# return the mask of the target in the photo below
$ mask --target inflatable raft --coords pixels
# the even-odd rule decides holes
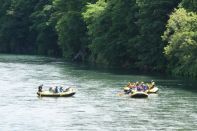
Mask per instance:
[[[69,88],[65,90],[65,91],[57,93],[55,93],[51,91],[47,91],[37,92],[37,95],[41,97],[69,97],[75,95],[76,91],[77,90],[73,88]]]
[[[132,93],[131,96],[133,98],[147,98],[148,96],[148,94],[146,92],[136,91]]]
[[[156,87],[153,88],[148,90],[147,93],[157,93],[159,89]]]

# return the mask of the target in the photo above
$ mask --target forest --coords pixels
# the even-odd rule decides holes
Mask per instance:
[[[197,0],[0,0],[0,53],[13,54],[23,54],[40,55],[56,57],[61,57],[68,61],[73,61],[78,62],[89,63],[93,65],[99,65],[110,68],[135,69],[141,71],[169,73],[173,75],[197,78]]]

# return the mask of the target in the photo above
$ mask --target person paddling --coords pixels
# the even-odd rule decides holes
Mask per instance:
[[[38,87],[38,92],[42,92],[42,90],[43,84],[39,86]]]
[[[63,87],[60,87],[59,91],[62,92],[63,92]]]
[[[59,93],[59,89],[57,85],[55,88],[55,93]]]
[[[150,90],[151,88],[152,90],[155,86],[155,83],[152,79],[151,82]]]

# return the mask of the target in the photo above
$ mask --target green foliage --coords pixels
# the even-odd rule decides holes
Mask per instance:
[[[83,20],[81,13],[83,9],[85,3],[89,1],[85,0],[87,1],[76,0],[78,1],[69,0],[65,1],[58,0],[54,0],[53,3],[54,6],[56,10],[57,18],[57,23],[56,28],[58,35],[58,41],[61,46],[63,54],[64,57],[69,60],[77,60],[84,61],[85,59],[87,47],[88,40],[87,35],[87,29],[84,21]]]
[[[171,15],[167,25],[167,29],[164,34],[163,38],[168,44],[165,48],[165,53],[166,55],[169,60],[169,70],[172,70],[172,74],[196,77],[197,77],[197,58],[196,60],[197,54],[197,14],[193,12],[187,12],[185,9],[181,8],[180,9],[176,9],[172,15]]]
[[[26,1],[22,0],[12,0],[5,3],[3,4],[5,5],[7,4],[5,11],[4,9],[3,20],[1,21],[0,32],[0,43],[5,43],[1,46],[5,46],[7,47],[3,47],[5,52],[20,53],[33,53],[34,51],[34,43],[32,42],[32,38],[29,32],[29,26],[31,23],[29,17],[33,9],[33,5],[35,5],[37,1],[33,0]]]
[[[112,1],[108,1],[107,3],[103,0],[99,0],[97,3],[93,4],[89,4],[86,6],[86,10],[83,14],[85,20],[88,26],[88,32],[90,37],[91,43],[89,47],[91,51],[91,61],[109,66],[120,66],[118,67],[133,66],[128,64],[130,64],[134,63],[135,59],[135,55],[130,55],[131,53],[134,54],[135,50],[134,47],[135,43],[133,43],[135,37],[137,33],[138,32],[135,24],[136,18],[135,16],[137,12],[138,11],[136,6],[135,5],[135,0],[129,1],[131,0],[125,1],[118,0]]]
[[[8,46],[5,41],[8,41],[8,38],[3,37],[5,36],[5,29],[6,29],[8,25],[7,20],[8,20],[7,13],[8,13],[7,10],[10,6],[11,2],[11,0],[0,0],[0,8],[1,6],[0,11],[0,52],[4,52],[3,53],[7,52],[9,47]]]
[[[59,37],[59,42],[62,48],[64,57],[68,59],[73,59],[73,58],[80,50],[84,50],[86,42],[86,33],[85,35],[86,28],[83,21],[80,13],[72,11],[68,12],[63,16],[62,17],[58,22],[56,27]]]
[[[140,32],[138,46],[137,44],[139,54],[138,57],[139,61],[138,62],[138,66],[145,69],[146,70],[156,70],[163,71],[165,68],[166,62],[163,53],[164,44],[162,41],[161,36],[163,33],[165,29],[165,25],[166,25],[168,19],[168,15],[173,9],[175,7],[179,4],[177,0],[158,0],[160,1],[152,0],[137,0],[137,3],[139,7],[139,16],[138,20],[139,32]]]
[[[95,62],[100,63],[104,63],[105,59],[101,58],[101,55],[100,58],[102,60],[99,60],[99,57],[96,52],[102,51],[103,48],[101,44],[100,47],[102,48],[96,47],[95,47],[93,42],[94,38],[100,39],[98,37],[99,32],[101,35],[102,33],[102,29],[105,29],[105,24],[103,24],[103,27],[98,27],[99,22],[98,18],[99,20],[106,7],[107,3],[106,4],[105,0],[99,0],[94,4],[88,3],[86,6],[86,11],[82,13],[84,19],[87,25],[88,32],[90,41],[91,41],[89,46],[92,55],[90,56],[91,62],[97,61]],[[101,40],[103,40],[102,38]],[[94,57],[95,55],[95,59]],[[98,60],[95,60],[96,59]]]
[[[190,11],[197,12],[197,1],[195,0],[182,0],[180,4],[180,7],[182,7]]]
[[[5,1],[1,0],[0,3],[1,8],[0,19],[0,47],[1,45],[0,51],[6,53],[15,53],[36,54],[49,55],[56,56],[62,54],[60,53],[59,52],[59,48],[57,44],[57,37],[55,29],[55,23],[50,24],[49,20],[51,16],[50,16],[53,10],[51,5],[52,1],[50,0],[11,0]]]
[[[92,36],[94,32],[90,32],[94,29],[93,23],[96,22],[97,22],[97,20],[105,9],[107,5],[108,4],[104,1],[106,0],[99,0],[94,4],[88,3],[86,6],[86,11],[82,13],[84,19],[87,25],[89,35]]]
[[[55,11],[52,5],[52,0],[40,0],[36,5],[33,12],[30,17],[32,21],[32,25],[30,26],[30,30],[35,37],[36,48],[37,54],[41,55],[54,56],[61,56],[61,51],[57,43],[57,34],[55,28],[56,23],[55,21],[51,21],[51,16],[54,12]]]

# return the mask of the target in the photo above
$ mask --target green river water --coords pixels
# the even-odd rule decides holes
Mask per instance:
[[[0,131],[73,131],[142,131],[146,130],[150,131],[154,130],[185,131],[190,130],[194,131],[197,130],[197,81],[193,80],[187,80],[158,75],[147,75],[132,73],[127,73],[120,71],[109,71],[105,70],[91,69],[86,66],[68,63],[64,62],[60,59],[33,56],[11,55],[0,55],[0,95],[1,99],[0,106]],[[117,95],[122,89],[122,87],[130,81],[141,81],[148,82],[154,80],[159,89],[158,94],[152,94],[146,99],[135,99],[125,95],[121,96]],[[51,85],[62,85],[67,87],[72,86],[77,87],[77,92],[74,97],[64,98],[41,98],[36,95],[38,84]]]

